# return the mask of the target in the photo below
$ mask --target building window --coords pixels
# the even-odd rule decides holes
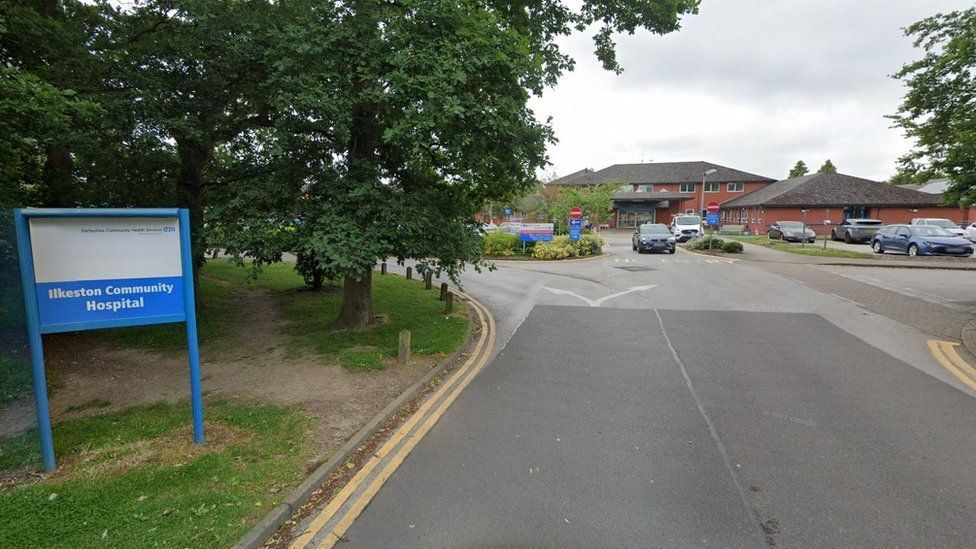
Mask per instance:
[[[638,192],[653,192],[653,184],[642,184],[638,186]]]
[[[720,183],[715,182],[706,183],[704,188],[704,192],[709,193],[715,193],[719,192]]]
[[[728,192],[744,192],[744,182],[738,182],[736,183],[728,183],[727,188]]]
[[[681,183],[679,186],[679,192],[682,193],[694,193],[694,183]]]
[[[626,193],[634,191],[632,185],[621,185],[617,190],[617,192],[622,193]]]

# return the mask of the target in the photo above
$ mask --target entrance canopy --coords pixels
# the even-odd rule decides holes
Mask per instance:
[[[656,222],[656,209],[669,208],[672,204],[694,198],[688,194],[666,192],[624,192],[612,194],[612,208],[617,214],[618,221],[617,226],[621,228],[634,228],[643,223]]]

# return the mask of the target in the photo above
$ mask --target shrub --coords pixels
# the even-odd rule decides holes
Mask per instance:
[[[731,240],[726,242],[722,246],[722,250],[727,253],[743,253],[743,246],[741,242]]]
[[[510,257],[515,255],[520,251],[521,247],[518,235],[497,231],[483,234],[482,249],[483,255],[490,256]]]
[[[605,244],[603,237],[595,234],[583,234],[580,240],[574,243],[574,255],[579,256],[597,255],[602,253],[602,248]]]
[[[570,242],[568,236],[561,235],[556,237],[550,242],[537,242],[532,252],[532,257],[536,259],[545,260],[553,260],[564,259],[571,256],[574,250],[573,243]]]
[[[691,249],[700,251],[707,250],[711,247],[711,249],[721,249],[725,243],[722,239],[712,236],[703,236],[692,240],[688,243]]]

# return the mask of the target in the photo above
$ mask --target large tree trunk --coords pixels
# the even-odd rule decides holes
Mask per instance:
[[[355,330],[365,328],[373,319],[371,295],[371,289],[372,270],[370,269],[358,278],[350,274],[346,276],[344,282],[342,308],[335,328]]]
[[[378,78],[373,73],[373,59],[369,52],[379,38],[379,23],[375,1],[366,0],[354,3],[355,8],[354,23],[359,41],[363,46],[358,64],[355,91],[359,99],[353,108],[347,157],[348,167],[347,177],[351,187],[378,184],[379,174],[377,152],[381,131],[377,118],[378,106],[370,97],[379,89]],[[355,275],[346,274],[342,309],[336,325],[338,329],[364,329],[372,319],[372,296],[371,279],[373,263],[363,266],[366,275],[357,280]],[[365,230],[372,219],[356,219],[357,223]]]
[[[74,207],[78,205],[76,199],[76,189],[72,178],[73,160],[67,148],[59,145],[46,145],[45,150],[45,161],[42,174],[44,187],[43,192],[43,201],[45,206],[52,207]]]
[[[198,306],[200,302],[200,295],[199,272],[205,261],[205,246],[206,242],[203,231],[204,185],[204,171],[212,157],[214,148],[212,140],[195,141],[191,140],[178,140],[178,147],[180,166],[177,184],[177,192],[179,205],[189,209],[193,265],[193,282]]]

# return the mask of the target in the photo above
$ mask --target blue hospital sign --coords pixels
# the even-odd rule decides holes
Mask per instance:
[[[59,209],[28,208],[13,210],[30,348],[34,394],[43,467],[47,472],[57,469],[48,400],[42,334],[179,322],[186,327],[194,443],[204,443],[203,406],[194,296],[188,210],[172,208],[140,209]]]
[[[108,322],[144,319],[150,323],[155,319],[164,322],[175,316],[183,316],[185,309],[179,223],[177,218],[106,217],[48,218],[40,217],[29,220],[34,265],[39,323],[46,328],[93,322]]]

